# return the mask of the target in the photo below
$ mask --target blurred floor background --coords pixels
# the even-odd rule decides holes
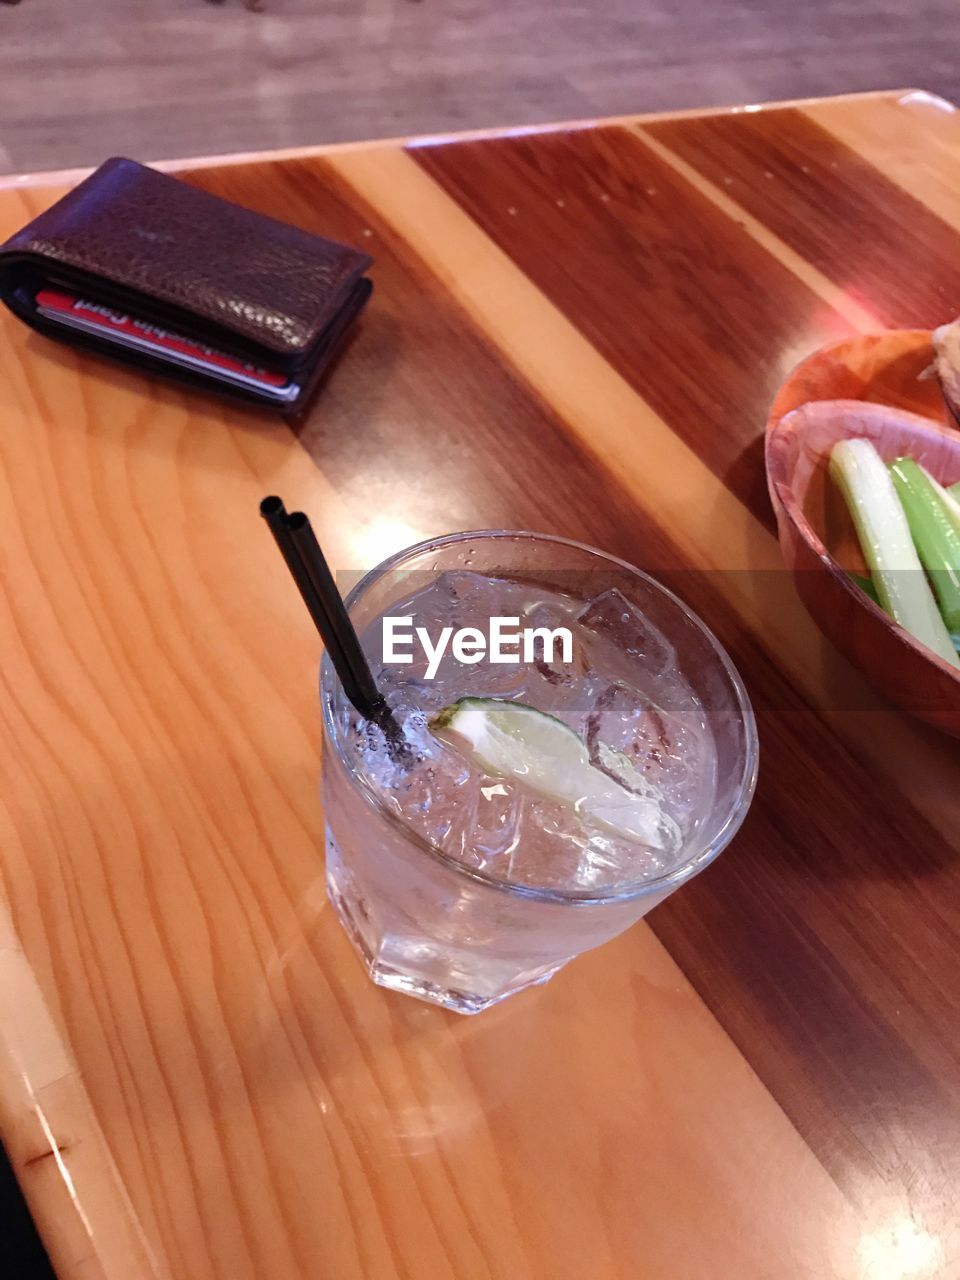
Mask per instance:
[[[89,164],[118,151],[146,159],[281,147],[360,138],[763,100],[878,88],[920,86],[954,99],[960,91],[956,54],[960,37],[959,0],[598,0],[260,0],[260,12],[239,0],[5,0],[0,6],[0,168],[8,172]]]

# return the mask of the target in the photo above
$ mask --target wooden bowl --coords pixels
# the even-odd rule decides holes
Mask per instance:
[[[892,330],[879,333],[852,336],[821,348],[794,368],[778,393],[769,415],[768,429],[773,427],[785,414],[808,402],[823,400],[859,400],[902,408],[951,426],[953,422],[936,379],[919,377],[933,362],[932,334],[927,330]]]
[[[960,433],[903,409],[853,400],[813,401],[785,414],[768,432],[766,443],[767,479],[778,525],[782,553],[804,603],[823,633],[880,691],[907,712],[954,736],[960,736],[960,673],[899,626],[849,579],[847,571],[866,572],[851,519],[839,492],[826,471],[832,445],[844,437],[867,437],[887,462],[905,453],[924,465],[942,484],[960,481]]]

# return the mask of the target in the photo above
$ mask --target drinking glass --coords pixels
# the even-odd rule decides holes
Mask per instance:
[[[469,866],[420,835],[371,785],[352,754],[345,728],[344,694],[328,657],[322,662],[323,770],[328,894],[346,931],[374,982],[462,1013],[476,1013],[532,984],[545,982],[574,957],[620,934],[717,857],[739,828],[752,799],[757,773],[758,747],[754,716],[741,679],[713,634],[678,598],[645,573],[601,551],[557,537],[524,532],[484,531],[449,535],[402,550],[368,573],[346,598],[347,609],[360,636],[418,588],[444,572],[463,571],[526,583],[544,582],[585,602],[614,587],[674,645],[680,670],[699,700],[716,749],[716,782],[712,804],[666,872],[631,883],[592,888],[575,885],[544,888],[512,882],[490,870]],[[469,689],[450,692],[451,703]]]

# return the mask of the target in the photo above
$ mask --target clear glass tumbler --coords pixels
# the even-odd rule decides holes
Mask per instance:
[[[716,748],[717,770],[713,805],[667,874],[605,889],[539,888],[513,883],[468,866],[423,838],[378,795],[351,758],[343,730],[343,691],[327,656],[321,667],[321,691],[324,730],[323,795],[327,832],[328,895],[374,982],[464,1013],[475,1013],[532,984],[544,982],[575,956],[618,935],[707,865],[721,852],[740,826],[751,801],[757,775],[758,747],[754,717],[741,679],[715,637],[681,601],[645,573],[605,553],[561,538],[524,532],[486,531],[451,535],[402,550],[366,575],[347,597],[347,608],[360,635],[431,576],[458,570],[525,582],[547,579],[578,599],[589,600],[611,587],[620,591],[674,646],[683,675],[699,699]]]

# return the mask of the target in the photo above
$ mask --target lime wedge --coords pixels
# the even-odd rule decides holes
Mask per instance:
[[[563,722],[526,704],[492,698],[464,698],[440,711],[429,723],[432,733],[491,775],[509,779],[529,792],[572,807],[584,820],[660,851],[675,850],[682,842],[678,826],[663,810],[660,793],[635,768],[607,771],[592,765],[586,744]],[[603,746],[598,754],[601,761],[626,760]]]

